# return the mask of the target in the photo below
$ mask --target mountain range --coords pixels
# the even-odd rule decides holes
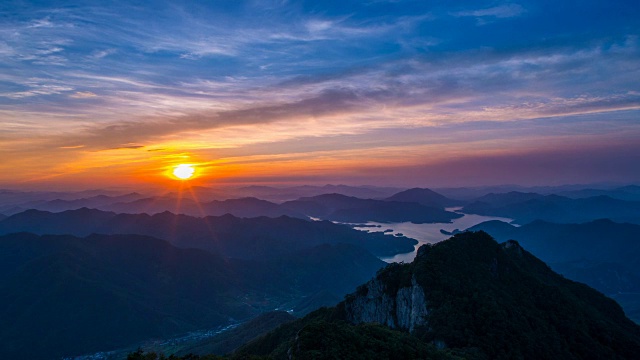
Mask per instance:
[[[92,209],[83,208],[56,213],[36,210],[29,210],[6,218],[0,222],[0,234],[20,232],[31,232],[37,234],[67,234],[79,236],[86,236],[93,233],[102,234],[133,234],[151,236],[166,240],[179,247],[203,249],[227,257],[251,259],[260,258],[271,258],[321,244],[347,243],[363,247],[378,256],[392,256],[396,254],[413,251],[417,241],[401,236],[391,236],[380,233],[367,233],[327,221],[309,221],[284,216],[277,218],[260,217],[256,218],[239,218],[229,215],[216,217],[210,216],[202,218],[174,214],[166,212],[153,215],[141,214],[119,214]]]
[[[365,199],[334,193],[301,198],[280,204],[252,197],[237,198],[207,201],[197,195],[194,189],[177,194],[148,197],[135,193],[116,196],[99,195],[87,198],[64,200],[60,199],[31,201],[6,204],[0,207],[0,212],[10,216],[30,209],[58,212],[88,208],[119,213],[138,214],[146,213],[151,215],[168,211],[174,213],[200,217],[230,214],[239,217],[257,217],[261,216],[274,217],[286,216],[307,219],[311,217],[339,222],[362,223],[370,221],[381,222],[402,222],[425,223],[448,222],[463,215],[443,210],[445,207],[456,202],[430,190],[417,188],[398,193],[387,199]]]
[[[605,218],[620,222],[627,222],[640,223],[640,201],[630,201],[615,199],[604,195],[592,197],[574,199],[556,195],[542,195],[534,193],[511,192],[500,194],[489,194],[476,199],[462,208],[462,213],[502,217],[514,219],[514,223],[523,224],[538,220],[560,223],[580,223]]]
[[[451,199],[440,194],[430,189],[424,188],[412,188],[397,193],[385,199],[387,201],[410,202],[415,202],[425,206],[436,207],[442,208],[461,205],[464,202],[457,200]]]
[[[632,200],[636,189],[632,186],[611,190],[566,188],[562,196],[527,192],[489,193],[465,203],[425,188],[398,189],[322,187],[327,190],[379,193],[368,199],[337,193],[314,194],[320,187],[294,189],[314,195],[274,202],[251,197],[219,200],[210,188],[194,188],[189,192],[149,196],[136,193],[20,193],[0,191],[0,198],[10,199],[0,209],[0,237],[0,317],[9,323],[0,332],[0,357],[42,359],[75,356],[116,349],[123,355],[139,346],[188,358],[188,352],[221,354],[238,349],[230,358],[370,358],[374,357],[401,358],[632,358],[638,346],[638,329],[626,316],[640,323],[640,245],[637,241],[640,202]],[[413,251],[417,241],[405,237],[358,231],[340,223],[449,222],[463,215],[444,208],[463,205],[466,213],[513,218],[522,227],[496,221],[482,223],[439,244],[421,247],[414,263],[387,265],[377,258]],[[192,333],[205,333],[253,319],[217,336],[194,337],[198,342],[162,341]],[[284,195],[274,188],[251,187],[245,192],[272,192],[273,197]],[[292,315],[304,317],[272,330]],[[597,291],[567,279],[586,283]],[[619,301],[621,307],[598,291]],[[260,339],[257,334],[274,330]],[[498,245],[487,233],[504,243]]]
[[[283,202],[283,207],[317,218],[350,223],[364,223],[369,221],[380,222],[445,223],[462,216],[460,214],[444,210],[441,203],[437,201],[432,205],[428,206],[417,202],[406,202],[383,200],[363,199],[337,194],[325,194],[308,198],[304,197],[293,201]]]

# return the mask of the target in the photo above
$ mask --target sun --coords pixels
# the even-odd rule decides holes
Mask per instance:
[[[193,165],[187,164],[181,164],[174,167],[173,171],[173,175],[178,178],[182,180],[186,180],[190,178],[194,175],[195,169]]]

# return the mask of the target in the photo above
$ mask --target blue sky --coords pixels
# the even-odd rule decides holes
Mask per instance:
[[[639,182],[640,118],[640,4],[633,1],[468,1],[179,1],[169,2],[67,1],[3,1],[0,14],[0,185],[43,186],[126,184],[148,181],[180,161],[198,164],[204,179],[211,182],[338,182],[425,186],[519,183],[525,185],[571,182]]]

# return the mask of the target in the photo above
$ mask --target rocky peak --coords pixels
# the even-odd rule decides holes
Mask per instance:
[[[415,277],[411,276],[410,285],[396,288],[377,277],[360,287],[355,295],[348,298],[345,302],[344,307],[347,320],[352,323],[377,323],[386,325],[393,329],[399,329],[412,332],[418,327],[426,324],[427,310],[426,298],[423,288],[417,284]]]
[[[524,250],[517,241],[513,240],[509,240],[500,245],[506,250],[506,251],[517,254],[519,256],[523,256],[523,250]]]
[[[422,244],[418,249],[416,254],[416,258],[422,258],[426,256],[428,252],[432,245],[430,244]]]

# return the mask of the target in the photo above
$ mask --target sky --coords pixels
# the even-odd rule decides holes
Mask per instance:
[[[640,4],[636,1],[421,1],[406,0],[318,1],[2,1],[0,7],[0,188],[70,189],[127,186],[172,186],[171,168],[180,164],[194,164],[197,175],[190,181],[200,185],[249,184],[279,185],[332,183],[435,187],[507,184],[552,185],[571,183],[640,183]]]

